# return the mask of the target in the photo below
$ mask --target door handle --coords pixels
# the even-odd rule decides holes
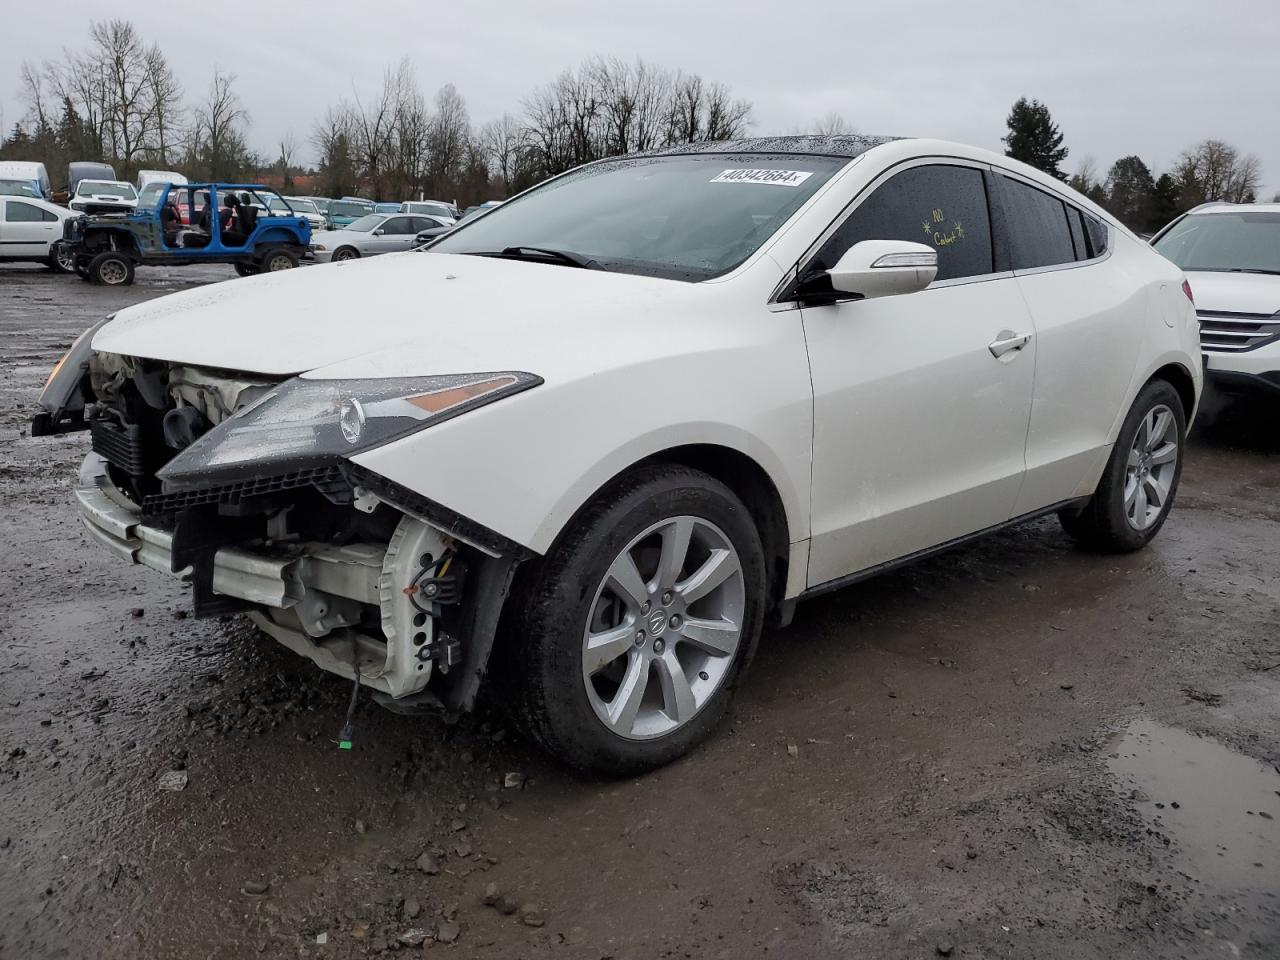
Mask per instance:
[[[1032,338],[1032,334],[1019,334],[1009,330],[1003,330],[998,334],[996,339],[987,346],[993,357],[999,358],[1012,351],[1020,351]]]

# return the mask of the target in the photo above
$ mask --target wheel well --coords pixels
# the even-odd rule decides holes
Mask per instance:
[[[1171,363],[1160,368],[1149,378],[1149,382],[1159,379],[1163,379],[1171,384],[1177,392],[1184,408],[1184,413],[1189,419],[1195,407],[1196,399],[1194,381],[1190,373],[1181,364]]]
[[[112,250],[135,257],[138,255],[138,247],[135,237],[127,231],[115,229],[95,230],[83,238],[87,255],[92,256]]]
[[[789,532],[784,506],[774,483],[762,467],[750,457],[733,449],[716,445],[698,444],[672,448],[647,457],[627,469],[656,464],[682,465],[702,471],[729,487],[747,508],[760,535],[769,573],[769,605],[773,607],[781,603],[785,595],[790,547]]]

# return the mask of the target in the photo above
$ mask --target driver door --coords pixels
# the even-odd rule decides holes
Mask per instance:
[[[414,228],[414,218],[402,215],[389,218],[375,231],[370,241],[375,253],[384,253],[409,250],[417,232]]]
[[[1011,336],[1033,335],[1032,320],[1014,279],[997,259],[987,198],[987,176],[981,166],[949,161],[918,161],[897,168],[874,183],[813,255],[816,267],[828,270],[853,243],[869,239],[922,241],[938,249],[938,276],[926,290],[909,294],[802,307],[814,392],[812,531],[808,586],[814,586],[930,548],[1010,519],[1025,472],[1025,447],[1031,404],[1035,358],[1034,336],[1017,349],[1006,349]]]

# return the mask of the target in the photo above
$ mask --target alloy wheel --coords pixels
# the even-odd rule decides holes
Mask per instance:
[[[715,694],[730,671],[742,638],[746,593],[741,560],[731,541],[715,524],[696,516],[676,516],[656,523],[634,538],[615,558],[595,592],[583,636],[582,674],[588,698],[598,719],[619,737],[640,740],[666,736],[689,722]]]
[[[1180,452],[1178,443],[1175,417],[1169,407],[1159,403],[1145,415],[1140,423],[1127,459],[1124,492],[1124,507],[1127,520],[1135,530],[1146,530],[1159,519],[1168,501],[1176,474]]]
[[[281,270],[291,269],[293,265],[291,260],[282,253],[271,258],[268,262],[268,272],[273,272]]]

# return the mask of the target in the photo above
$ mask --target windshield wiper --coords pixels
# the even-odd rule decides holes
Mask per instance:
[[[1280,270],[1275,270],[1260,268],[1228,268],[1228,272],[1248,273],[1252,274],[1275,275],[1280,275]]]
[[[567,265],[587,269],[604,269],[598,261],[574,252],[526,245],[507,246],[498,253],[483,253],[479,255],[502,257],[514,259],[551,259]]]

